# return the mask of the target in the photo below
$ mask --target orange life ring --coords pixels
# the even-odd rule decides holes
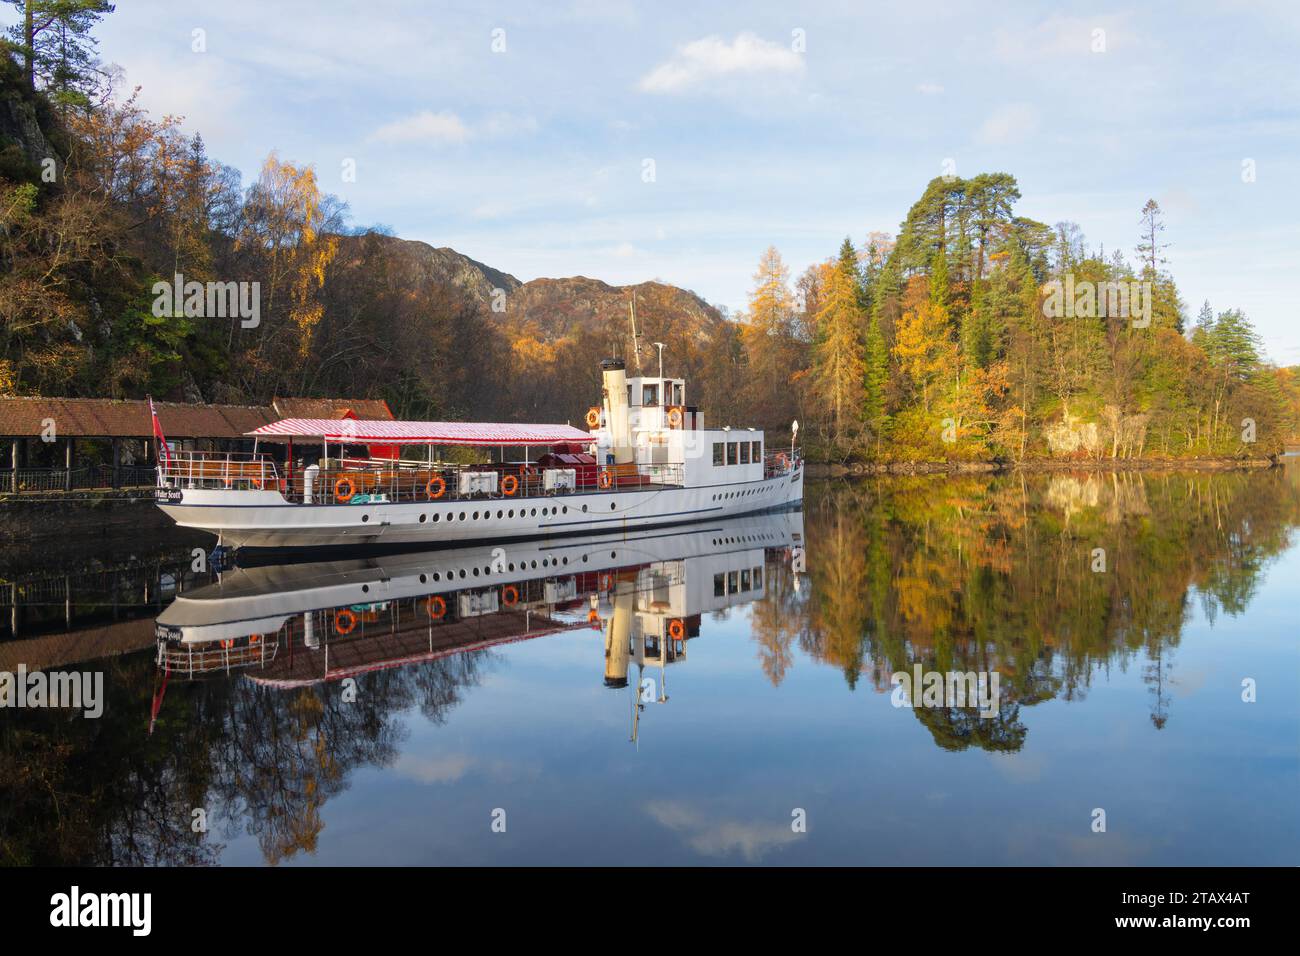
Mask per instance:
[[[445,616],[447,609],[447,605],[445,599],[439,595],[431,595],[426,602],[426,612],[431,620],[439,620]]]
[[[347,609],[343,609],[335,612],[335,629],[337,634],[344,635],[350,634],[356,628],[356,615],[351,611]]]
[[[675,619],[670,622],[668,630],[670,638],[677,640],[682,639],[685,634],[685,629],[681,619]]]
[[[518,603],[519,597],[518,589],[512,585],[508,585],[502,589],[502,601],[505,607],[511,607]]]
[[[589,611],[587,619],[589,623],[595,623],[601,619],[597,610],[593,608]]]
[[[609,489],[613,482],[613,477],[610,471],[606,469],[601,472],[598,478],[598,486],[602,489]]]
[[[251,646],[259,644],[261,641],[261,635],[254,634],[249,636],[248,641],[249,645]]]
[[[600,410],[595,407],[591,407],[586,415],[586,422],[589,428],[594,429],[598,427],[600,420]]]
[[[233,639],[227,639],[220,642],[220,646],[224,649],[229,649],[233,647],[234,643]]]
[[[444,479],[439,476],[435,476],[430,479],[426,485],[426,494],[429,500],[435,500],[442,497],[446,489],[446,483]]]
[[[334,486],[336,501],[341,503],[349,501],[355,493],[355,486],[349,477],[339,477]]]
[[[513,475],[507,475],[503,477],[501,485],[502,493],[507,496],[513,496],[517,492],[519,483],[517,478]]]
[[[673,407],[669,409],[667,417],[670,428],[677,428],[681,426],[683,419],[683,415],[682,410],[678,407]]]

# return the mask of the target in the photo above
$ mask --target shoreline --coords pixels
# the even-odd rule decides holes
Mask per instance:
[[[1281,456],[1273,458],[1113,459],[1027,459],[1020,461],[956,461],[940,462],[922,461],[837,463],[805,461],[805,474],[810,478],[834,478],[890,475],[905,476],[943,474],[954,475],[961,474],[1081,472],[1104,473],[1126,471],[1199,471],[1214,472],[1240,470],[1259,470],[1282,466]]]

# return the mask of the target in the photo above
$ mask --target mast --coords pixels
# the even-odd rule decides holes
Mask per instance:
[[[631,288],[631,296],[629,302],[629,309],[633,343],[633,349],[636,360],[638,377],[642,372],[635,313],[635,288]]]

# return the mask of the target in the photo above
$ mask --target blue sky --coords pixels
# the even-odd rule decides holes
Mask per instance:
[[[1298,206],[1300,4],[1219,2],[1133,5],[990,3],[632,3],[610,0],[541,3],[172,2],[123,0],[100,29],[102,57],[119,65],[151,111],[183,114],[216,157],[239,167],[249,183],[267,152],[317,167],[322,186],[348,200],[355,223],[388,225],[400,236],[448,246],[523,278],[582,274],[621,284],[659,277],[734,309],[743,308],[760,252],[776,244],[794,273],[832,254],[847,233],[860,244],[870,230],[896,231],[910,204],[949,159],[961,177],[995,169],[1015,174],[1024,193],[1017,212],[1045,221],[1076,220],[1090,243],[1134,255],[1141,204],[1154,196],[1166,210],[1169,263],[1193,317],[1205,298],[1218,310],[1240,306],[1254,319],[1275,362],[1300,364],[1300,339],[1290,285],[1300,260]],[[356,162],[356,182],[343,182],[344,160]],[[193,52],[195,29],[203,29],[206,51]],[[1246,160],[1254,160],[1255,182],[1242,182]],[[646,159],[654,160],[654,182],[643,181]]]

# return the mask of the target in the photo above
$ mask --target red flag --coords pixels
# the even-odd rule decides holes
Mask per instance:
[[[160,456],[165,466],[170,466],[170,455],[168,445],[155,409],[151,396],[148,399],[150,412],[152,421],[152,428],[154,436],[158,439]]]

